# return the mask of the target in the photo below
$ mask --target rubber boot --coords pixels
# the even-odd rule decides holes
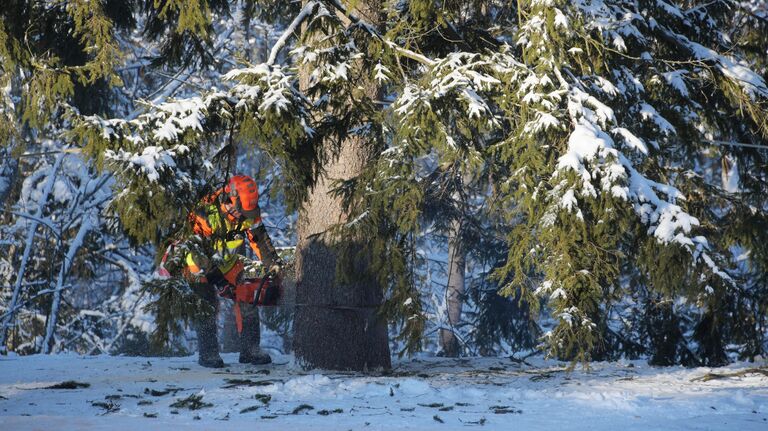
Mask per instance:
[[[260,349],[260,327],[259,310],[251,304],[241,303],[240,305],[243,323],[243,329],[240,335],[240,349],[239,362],[257,365],[269,364],[273,361],[268,354]]]

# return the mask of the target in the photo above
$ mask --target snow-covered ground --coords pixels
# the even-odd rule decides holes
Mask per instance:
[[[533,358],[528,366],[507,358],[457,359],[424,358],[398,361],[391,373],[371,375],[330,372],[306,372],[292,365],[291,357],[275,356],[276,364],[260,367],[237,364],[237,354],[223,355],[230,366],[219,371],[199,367],[193,358],[153,358],[63,355],[20,357],[0,357],[0,430],[88,430],[193,429],[326,430],[455,429],[552,430],[575,429],[602,430],[768,430],[768,369],[764,363],[742,363],[719,369],[653,368],[642,362],[594,363],[589,372],[578,368],[569,374],[561,363]],[[171,405],[194,395],[203,395],[198,409]],[[46,389],[67,380],[90,385],[73,389]],[[706,379],[713,372],[721,378]]]

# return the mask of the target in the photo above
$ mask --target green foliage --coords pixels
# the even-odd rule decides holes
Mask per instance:
[[[113,22],[105,15],[101,1],[76,0],[67,3],[65,8],[71,31],[71,37],[75,38],[81,49],[84,60],[79,60],[80,64],[70,64],[69,59],[45,53],[41,55],[25,56],[20,58],[25,66],[31,67],[34,71],[28,84],[30,89],[25,92],[25,98],[23,120],[29,122],[32,127],[41,127],[47,124],[61,102],[73,96],[76,84],[87,86],[104,79],[111,85],[122,85],[115,70],[120,63],[121,53],[114,36]],[[52,6],[52,14],[60,13],[59,6]]]
[[[287,194],[293,203],[300,202],[316,170],[317,156],[306,140],[308,119],[303,115],[305,103],[290,83],[292,78],[291,72],[279,68],[250,68],[229,76],[239,83],[227,92],[216,92],[201,98],[161,104],[133,121],[105,120],[96,116],[80,116],[73,112],[69,114],[74,125],[69,133],[69,139],[82,143],[84,152],[99,166],[113,170],[127,190],[114,200],[113,207],[127,231],[137,241],[151,241],[158,244],[169,234],[179,230],[188,213],[206,193],[212,192],[216,183],[223,181],[224,172],[209,163],[209,158],[220,161],[226,154],[225,150],[213,152],[210,146],[212,136],[236,136],[248,145],[257,145],[272,157],[283,162]],[[271,104],[262,102],[267,95],[278,100]]]
[[[135,240],[156,242],[179,229],[188,210],[217,176],[206,161],[221,154],[212,144],[228,136],[272,156],[284,176],[280,184],[293,209],[299,209],[327,164],[349,144],[365,152],[359,177],[336,179],[335,194],[343,200],[347,222],[330,231],[339,244],[341,282],[352,277],[375,280],[386,290],[382,314],[397,323],[407,352],[420,348],[426,322],[418,268],[424,264],[416,251],[419,237],[428,228],[445,231],[448,221],[460,220],[492,234],[502,257],[486,262],[501,295],[513,298],[521,315],[552,317],[553,327],[544,334],[542,347],[551,355],[576,362],[647,353],[660,363],[723,363],[727,344],[738,341],[741,353],[758,354],[764,349],[766,295],[766,149],[768,131],[765,42],[768,25],[739,6],[718,2],[691,6],[686,2],[525,0],[519,2],[414,0],[382,3],[381,19],[367,8],[380,5],[363,1],[305,3],[277,48],[295,35],[296,43],[284,65],[270,61],[231,72],[232,88],[153,107],[135,120],[109,120],[68,110],[72,139],[101,167],[112,170],[123,190],[113,208]],[[100,8],[88,9],[84,0],[66,9],[87,58],[83,64],[71,65],[61,55],[14,55],[14,40],[2,42],[3,68],[26,67],[34,69],[24,118],[37,125],[80,85],[110,79],[120,55],[114,49],[114,29]],[[213,11],[225,11],[228,2],[155,0],[147,10],[152,38],[167,36],[169,57],[180,59],[189,45],[208,45]],[[279,20],[274,1],[249,2],[248,10]],[[471,241],[471,228],[463,236],[471,256],[491,241]],[[725,185],[716,173],[742,178],[736,188]],[[746,142],[749,146],[712,146],[720,141]],[[499,301],[492,295],[475,295],[478,302]],[[740,36],[738,43],[722,36],[725,32]],[[667,343],[659,336],[666,331],[674,335]]]
[[[183,334],[184,325],[193,324],[199,320],[215,312],[214,308],[199,295],[194,293],[187,282],[181,276],[163,279],[157,278],[146,281],[142,286],[142,291],[153,299],[144,307],[144,311],[152,314],[155,318],[155,329],[150,340],[154,347],[159,349],[169,345],[173,339]]]
[[[203,394],[193,394],[185,398],[178,399],[169,406],[172,408],[185,408],[191,410],[196,410],[204,408],[213,407],[213,403],[203,402]]]
[[[115,70],[121,59],[122,54],[114,38],[113,22],[106,15],[101,1],[85,0],[68,1],[67,11],[74,23],[74,35],[79,37],[79,41],[84,48],[84,53],[90,58],[85,65],[77,67],[71,69],[81,84],[87,85],[92,84],[100,79],[106,78],[112,86],[121,85],[121,81]]]
[[[514,351],[530,351],[536,348],[542,335],[542,331],[535,318],[539,312],[541,301],[528,290],[506,291],[499,291],[498,286],[503,285],[509,290],[511,285],[498,277],[498,271],[507,261],[508,247],[501,228],[507,225],[497,220],[492,224],[487,220],[471,232],[464,235],[464,244],[471,252],[470,257],[488,270],[477,275],[469,280],[469,295],[473,309],[467,313],[473,326],[473,334],[479,355],[494,356],[505,343]],[[521,295],[528,294],[527,298]]]
[[[180,33],[187,31],[203,35],[208,31],[211,19],[210,12],[207,1],[195,0],[154,0],[154,8],[158,10],[158,15],[160,19],[168,19],[172,17],[176,17],[176,25],[175,32]]]
[[[16,114],[11,96],[7,90],[11,85],[12,72],[16,66],[15,57],[16,59],[19,48],[15,40],[10,39],[3,22],[0,22],[0,146],[6,146],[19,136],[19,132],[15,126],[16,120]]]

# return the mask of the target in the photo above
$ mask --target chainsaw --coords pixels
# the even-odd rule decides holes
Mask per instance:
[[[294,298],[293,291],[292,274],[293,254],[296,247],[281,247],[276,249],[280,257],[286,265],[280,274],[271,271],[267,271],[262,262],[243,259],[244,267],[241,278],[235,287],[234,300],[252,304],[256,306],[271,306],[292,305]],[[286,275],[289,279],[285,279]]]
[[[239,302],[244,302],[252,304],[255,306],[276,306],[282,297],[283,290],[282,281],[278,274],[271,272],[260,278],[245,278],[235,286],[234,299]]]

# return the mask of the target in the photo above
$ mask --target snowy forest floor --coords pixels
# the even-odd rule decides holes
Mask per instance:
[[[532,357],[527,365],[508,358],[443,359],[426,358],[397,361],[390,373],[369,375],[332,372],[306,372],[295,366],[290,356],[274,356],[276,364],[259,367],[237,364],[237,354],[225,354],[226,368],[217,370],[198,367],[196,357],[158,358],[65,355],[16,357],[0,357],[0,430],[196,429],[209,430],[239,429],[282,430],[498,429],[537,430],[565,429],[614,430],[687,429],[768,430],[768,370],[764,363],[739,363],[723,368],[650,367],[643,361],[626,361],[615,363],[593,363],[588,372],[578,368],[570,374],[562,363]],[[50,389],[63,381],[68,389]]]

